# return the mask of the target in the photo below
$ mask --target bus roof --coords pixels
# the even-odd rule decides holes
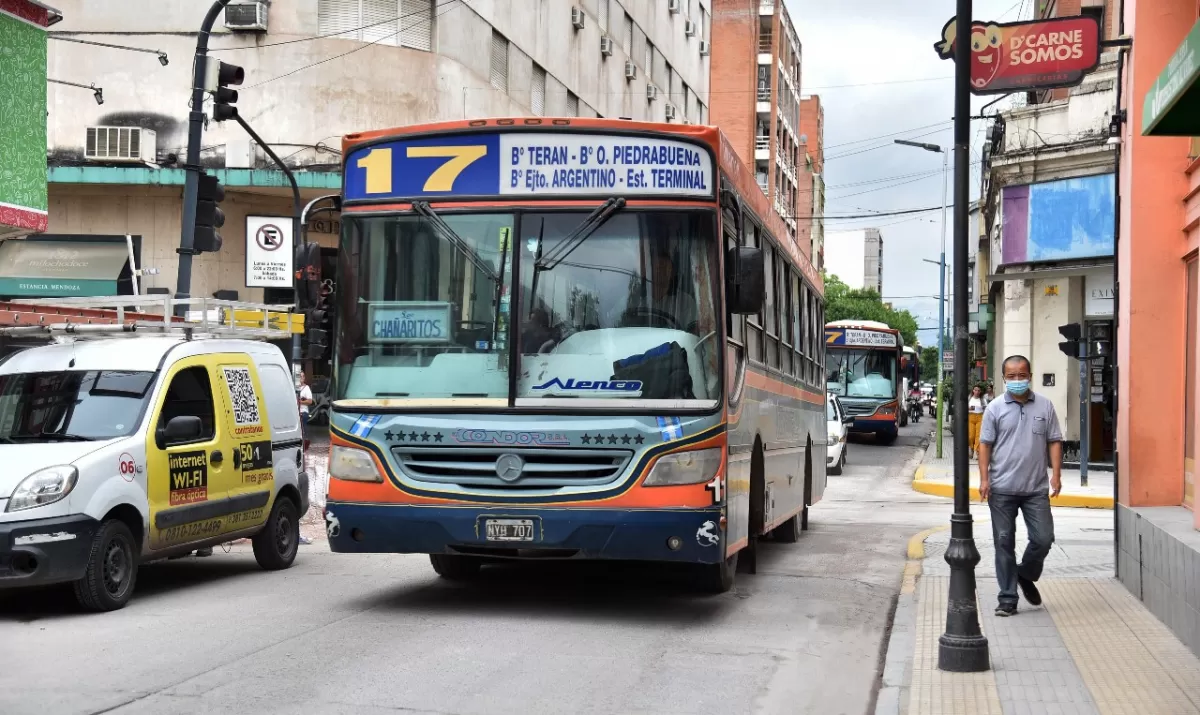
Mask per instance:
[[[710,126],[656,123],[596,118],[578,118],[518,117],[463,120],[421,124],[349,134],[343,137],[343,175],[348,184],[350,173],[346,167],[364,167],[367,146],[425,135],[485,133],[499,134],[548,132],[565,134],[574,131],[594,137],[606,131],[616,134],[677,139],[707,146],[720,172],[740,197],[744,208],[754,214],[755,220],[775,237],[775,243],[787,253],[808,282],[823,293],[823,279],[804,251],[788,237],[788,226],[773,208],[744,162],[719,128]],[[630,199],[667,199],[717,202],[717,186],[708,186],[705,193],[694,191],[674,197],[650,194],[638,196],[637,191],[622,184],[621,188],[597,189],[595,196],[579,198],[599,199],[621,191]],[[422,157],[446,158],[441,166],[446,167],[464,157],[449,153],[438,154],[427,151],[436,147],[428,146]],[[528,199],[528,193],[495,193],[495,201]],[[440,197],[428,195],[433,178],[432,173],[425,182],[423,199],[436,201]],[[454,179],[466,169],[468,162],[459,165],[446,186],[453,186]],[[395,203],[406,208],[405,198],[394,194]],[[459,198],[448,188],[443,196],[447,199]],[[353,203],[352,196],[345,196],[347,203]],[[356,151],[364,154],[359,157],[351,157]],[[475,192],[474,199],[482,198]]]
[[[825,327],[844,328],[852,328],[868,330],[877,330],[886,331],[899,334],[898,330],[891,327],[884,323],[876,321],[856,320],[841,320],[827,323]]]

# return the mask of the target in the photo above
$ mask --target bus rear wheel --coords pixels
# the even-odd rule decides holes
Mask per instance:
[[[452,554],[430,554],[430,561],[434,570],[439,576],[448,580],[468,580],[478,576],[482,563],[481,558]]]
[[[716,594],[728,592],[732,587],[737,568],[738,554],[735,553],[719,563],[698,565],[697,583],[701,590],[707,593]]]

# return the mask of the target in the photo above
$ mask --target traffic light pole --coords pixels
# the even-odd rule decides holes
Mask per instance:
[[[211,30],[218,16],[231,0],[216,0],[206,13],[197,37],[192,86],[185,170],[185,179],[180,247],[176,250],[179,256],[176,292],[176,299],[190,299],[195,230],[199,190],[200,156],[204,118],[205,73],[207,68],[208,41]],[[186,310],[186,306],[178,304],[176,310],[181,314]]]
[[[272,149],[239,114],[235,114],[233,118],[243,129],[263,150],[274,162],[285,175],[291,185],[293,196],[292,236],[294,245],[305,240],[301,230],[301,217],[302,209],[300,192],[294,174],[276,154]],[[293,374],[302,359],[302,349],[300,333],[292,333],[292,350]]]
[[[1088,457],[1089,451],[1088,416],[1090,404],[1090,388],[1088,378],[1089,366],[1088,347],[1089,343],[1086,339],[1079,342],[1078,353],[1078,358],[1080,374],[1080,418],[1079,461],[1081,487],[1088,487]]]

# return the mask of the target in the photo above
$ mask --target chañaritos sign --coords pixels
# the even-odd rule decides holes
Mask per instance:
[[[1098,65],[1100,54],[1100,27],[1094,17],[1078,16],[1011,23],[993,23],[973,22],[971,36],[971,85],[973,94],[985,94],[1076,86]],[[933,46],[942,59],[952,59],[956,42],[956,20],[952,18],[943,28],[943,39]]]

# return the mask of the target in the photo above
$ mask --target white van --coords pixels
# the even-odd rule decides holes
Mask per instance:
[[[291,372],[280,350],[269,342],[165,334],[161,336],[82,340],[36,347],[15,353],[0,363],[0,581],[0,588],[70,582],[81,605],[90,610],[121,609],[133,593],[139,564],[250,536],[257,562],[267,570],[289,568],[297,554],[299,517],[309,508],[299,414]]]

